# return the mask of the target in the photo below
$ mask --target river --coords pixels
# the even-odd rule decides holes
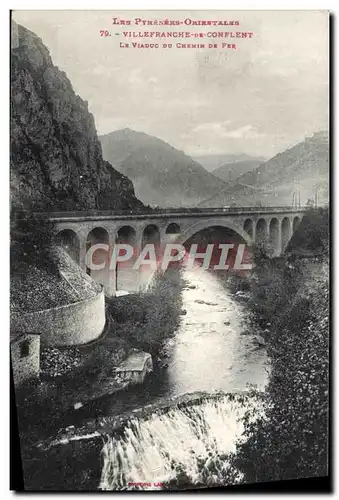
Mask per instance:
[[[148,419],[131,418],[122,433],[110,437],[103,450],[104,464],[99,488],[105,490],[128,489],[160,489],[161,485],[175,478],[178,470],[184,473],[192,483],[221,484],[228,464],[220,460],[213,473],[207,474],[212,461],[235,450],[235,443],[240,439],[243,428],[241,419],[246,409],[257,405],[259,414],[262,409],[257,401],[251,400],[245,402],[229,397],[226,393],[240,393],[254,385],[261,392],[268,381],[268,361],[265,349],[258,347],[259,336],[252,331],[246,306],[230,294],[226,285],[216,275],[201,268],[196,268],[191,271],[183,269],[183,277],[186,284],[183,291],[183,308],[185,313],[175,335],[165,343],[164,349],[168,365],[166,369],[156,374],[141,389],[128,391],[119,401],[106,400],[102,411],[109,414],[120,412],[147,404],[155,404],[167,398],[174,398],[201,391],[208,393],[203,401],[188,407],[174,407],[165,413],[154,412]],[[140,482],[149,483],[143,486],[131,485]],[[224,393],[213,398],[217,390]]]

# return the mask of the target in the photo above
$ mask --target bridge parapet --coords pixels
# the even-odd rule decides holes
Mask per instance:
[[[113,220],[135,219],[135,220],[152,218],[157,219],[173,217],[193,217],[215,215],[261,214],[280,213],[297,213],[306,212],[309,208],[305,206],[298,207],[292,206],[263,206],[261,207],[227,207],[205,208],[198,209],[196,208],[177,208],[159,209],[140,211],[131,211],[125,210],[121,211],[103,210],[75,211],[35,213],[36,216],[48,217],[51,220],[56,221],[61,219],[66,220],[74,219],[81,220],[89,220],[92,218],[96,220],[102,220],[106,219]]]

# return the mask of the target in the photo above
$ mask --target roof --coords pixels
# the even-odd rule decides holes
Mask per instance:
[[[37,336],[41,335],[41,332],[21,332],[10,330],[10,342],[14,342],[25,336],[29,336],[34,335],[32,336]]]
[[[151,358],[151,354],[135,349],[133,349],[127,358],[120,363],[116,368],[115,371],[118,372],[141,371],[144,369],[146,360]]]

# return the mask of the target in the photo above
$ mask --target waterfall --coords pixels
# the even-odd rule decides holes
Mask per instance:
[[[263,402],[259,397],[231,394],[217,397],[207,397],[193,404],[172,407],[164,413],[153,412],[146,418],[130,418],[121,433],[109,437],[102,450],[103,466],[99,490],[158,489],[157,483],[165,484],[176,477],[178,470],[183,471],[193,484],[206,483],[206,472],[214,460],[213,471],[208,476],[208,485],[221,485],[222,475],[230,464],[219,458],[236,451],[236,443],[241,441],[244,428],[243,419],[247,410],[251,410],[251,420],[255,420],[263,411]],[[130,483],[149,483],[148,486],[134,486]],[[238,473],[237,481],[241,482],[241,474]]]

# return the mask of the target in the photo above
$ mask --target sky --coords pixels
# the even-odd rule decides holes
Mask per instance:
[[[14,11],[13,18],[39,36],[50,51],[54,64],[66,72],[76,93],[86,100],[95,119],[98,134],[105,134],[126,127],[155,136],[193,156],[212,154],[243,154],[270,157],[317,131],[328,130],[328,13],[323,11],[71,11]],[[230,32],[252,32],[252,38],[222,39],[128,39],[123,36],[122,31],[143,32],[147,31]],[[134,18],[184,20],[238,20],[240,26],[142,26],[134,24]],[[141,43],[172,43],[174,48],[145,49],[121,48],[119,44],[127,41]],[[208,48],[208,43],[236,43],[237,49]],[[205,43],[205,48],[175,48],[176,43]],[[112,17],[133,22],[130,26],[112,26]],[[111,37],[100,37],[100,30],[109,30]]]

